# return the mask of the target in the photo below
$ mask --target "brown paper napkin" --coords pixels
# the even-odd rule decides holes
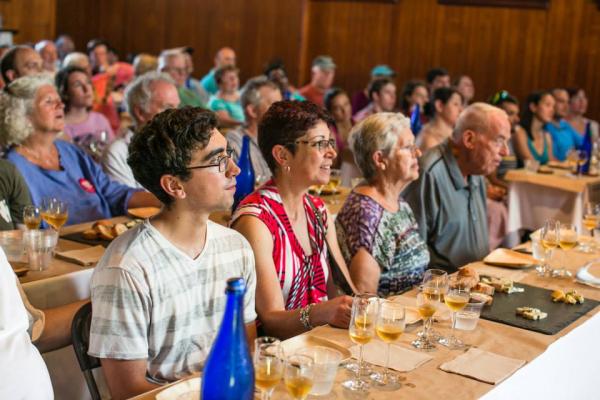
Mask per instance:
[[[465,353],[448,362],[441,364],[439,368],[447,372],[454,373],[473,378],[477,380],[495,385],[501,382],[512,374],[526,363],[526,361],[517,359],[510,358],[472,347]]]
[[[156,396],[156,400],[194,400],[198,399],[200,395],[201,385],[201,377],[195,377],[193,378],[187,379],[175,384],[160,392]]]
[[[100,245],[83,249],[66,251],[60,252],[55,252],[56,256],[65,260],[84,266],[88,266],[98,262],[104,254],[105,248]]]
[[[400,372],[408,372],[413,370],[432,359],[429,355],[392,344],[390,347],[390,352],[389,367]],[[388,348],[386,344],[380,341],[374,340],[365,345],[363,353],[364,361],[373,364],[384,367],[385,365]],[[353,357],[358,359],[360,350],[358,344],[350,348]]]

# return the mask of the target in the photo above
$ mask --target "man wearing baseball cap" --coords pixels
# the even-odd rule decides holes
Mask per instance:
[[[311,82],[305,86],[299,89],[299,93],[308,100],[324,108],[324,96],[327,90],[331,88],[334,80],[336,66],[331,57],[326,55],[322,55],[315,58],[312,63],[311,76]]]
[[[352,111],[353,115],[357,113],[362,110],[370,104],[369,89],[372,83],[377,80],[381,78],[387,78],[394,79],[396,74],[395,71],[388,66],[381,64],[382,65],[377,65],[371,70],[370,75],[370,79],[369,83],[363,90],[355,92],[352,97],[351,103],[352,107]]]

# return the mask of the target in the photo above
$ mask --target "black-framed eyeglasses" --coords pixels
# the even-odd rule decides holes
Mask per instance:
[[[229,161],[232,157],[233,153],[233,149],[227,149],[226,154],[218,158],[215,162],[210,164],[197,166],[187,167],[186,170],[200,169],[212,167],[218,167],[218,171],[222,173],[226,171],[229,163]]]
[[[325,139],[316,141],[301,140],[297,140],[291,144],[295,145],[301,143],[310,145],[311,147],[315,147],[321,152],[325,151],[328,147],[330,147],[335,150],[336,148],[336,143],[335,139]]]

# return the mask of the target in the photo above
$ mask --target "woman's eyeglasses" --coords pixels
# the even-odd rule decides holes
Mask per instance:
[[[307,144],[311,146],[311,147],[315,147],[321,152],[325,151],[328,147],[330,147],[335,150],[336,148],[336,143],[335,139],[326,139],[322,140],[315,141],[301,140],[297,140],[294,142],[290,144],[294,145],[300,143]]]
[[[213,163],[205,165],[189,167],[185,169],[191,170],[196,169],[200,169],[212,167],[218,167],[218,171],[222,173],[226,171],[229,163],[229,161],[232,157],[233,153],[233,149],[227,149],[226,154],[220,157]]]

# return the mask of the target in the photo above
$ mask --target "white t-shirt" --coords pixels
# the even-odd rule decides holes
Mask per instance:
[[[11,399],[38,400],[53,399],[53,391],[46,366],[37,348],[33,345],[28,331],[32,329],[35,333],[34,338],[39,337],[40,332],[33,328],[39,321],[43,327],[43,314],[39,311],[32,308],[30,313],[26,308],[24,302],[28,303],[19,290],[18,281],[8,262],[2,249],[0,249],[0,399]]]
[[[119,237],[109,246],[94,272],[92,279],[92,318],[89,354],[100,358],[123,359],[148,359],[147,376],[150,380],[161,383],[176,380],[201,370],[222,320],[226,299],[225,291],[227,279],[242,276],[248,286],[244,301],[244,319],[247,324],[256,320],[255,303],[255,291],[256,283],[254,258],[250,245],[241,234],[208,220],[205,247],[196,259],[192,259],[176,247],[146,220],[143,224]]]

